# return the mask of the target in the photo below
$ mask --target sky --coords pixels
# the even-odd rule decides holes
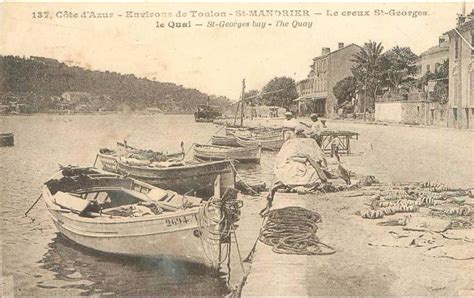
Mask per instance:
[[[224,95],[236,101],[241,91],[241,80],[246,78],[246,89],[260,89],[275,76],[289,76],[297,81],[306,77],[313,57],[320,56],[322,47],[337,49],[338,42],[362,44],[369,40],[381,42],[386,50],[396,45],[409,46],[417,54],[437,44],[439,35],[455,27],[457,13],[461,12],[462,3],[295,3],[231,3],[121,3],[117,4],[105,3],[88,4],[84,3],[0,3],[0,55],[37,56],[54,58],[60,61],[94,70],[111,71],[129,73],[163,82],[171,82],[211,94]],[[70,12],[82,13],[87,11],[123,14],[127,11],[142,12],[148,11],[174,14],[178,11],[227,12],[227,17],[205,18],[128,18],[90,19],[58,17],[58,11],[65,17]],[[302,18],[286,17],[258,18],[236,17],[235,10],[304,9],[322,14]],[[272,23],[273,27],[259,28],[206,28],[207,21],[224,21],[231,22],[264,21]],[[426,11],[428,16],[373,16],[374,9],[401,11]],[[172,29],[166,26],[169,21],[203,23],[202,27]],[[368,11],[372,16],[340,16],[344,11]],[[52,19],[33,18],[33,13],[48,11]],[[311,24],[310,28],[306,27],[293,28],[290,23],[294,20]],[[287,28],[275,28],[277,20],[290,21]],[[166,28],[156,28],[156,20],[165,23]],[[466,3],[468,13],[474,8],[474,3]],[[331,16],[337,10],[339,16]]]

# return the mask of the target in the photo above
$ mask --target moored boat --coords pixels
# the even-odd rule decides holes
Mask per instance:
[[[231,147],[211,145],[194,144],[194,156],[200,159],[207,160],[227,160],[225,159],[237,160],[243,162],[260,162],[261,154],[261,148],[257,146],[258,147]]]
[[[116,151],[106,148],[101,148],[98,153],[97,155],[99,160],[102,165],[102,169],[110,172],[117,173],[118,170],[117,165],[117,161],[118,155]]]
[[[118,173],[117,160],[120,156],[124,156],[137,159],[138,160],[144,160],[152,162],[163,162],[171,160],[178,161],[182,160],[186,154],[184,152],[174,153],[168,154],[170,153],[157,152],[150,150],[146,150],[135,148],[123,143],[117,142],[117,146],[118,150],[113,150],[106,148],[101,148],[97,155],[99,160],[102,165],[102,169],[109,172]],[[146,164],[149,162],[143,162]]]
[[[173,191],[164,190],[128,177],[124,177],[92,168],[73,168],[69,167],[61,170],[44,184],[42,193],[44,201],[54,223],[61,234],[76,243],[94,250],[109,253],[134,256],[161,257],[205,264],[217,269],[223,261],[220,252],[222,245],[228,245],[231,225],[226,222],[231,221],[237,216],[231,210],[238,206],[235,190],[229,190],[222,197],[216,193],[215,198],[205,202],[195,197],[179,195]]]
[[[283,145],[285,142],[285,138],[284,140],[282,136],[278,136],[264,137],[257,138],[239,137],[238,135],[237,140],[238,144],[243,147],[252,147],[259,146],[263,149],[267,150],[276,151],[280,149]]]
[[[182,194],[192,192],[194,192],[201,196],[212,194],[214,181],[220,174],[221,180],[221,190],[223,191],[227,188],[234,188],[235,184],[235,169],[231,161],[227,160],[208,162],[161,162],[152,163],[145,160],[139,161],[122,157],[117,160],[117,164],[119,172],[161,188],[172,190]]]
[[[241,145],[239,145],[235,136],[231,135],[222,136],[218,135],[213,135],[211,139],[211,143],[212,145],[223,146],[238,147]]]
[[[14,146],[14,134],[12,133],[0,133],[0,147],[3,147]]]
[[[222,114],[215,109],[215,107],[210,106],[209,103],[209,98],[207,104],[208,105],[199,105],[196,112],[194,114],[195,121],[198,122],[212,123],[216,118],[221,116]]]
[[[167,152],[159,152],[151,150],[142,149],[136,148],[131,146],[126,143],[117,142],[117,147],[120,155],[132,154],[136,154],[140,155],[145,158],[155,161],[164,161],[172,159],[181,160],[185,157],[184,149],[180,152],[169,153]]]

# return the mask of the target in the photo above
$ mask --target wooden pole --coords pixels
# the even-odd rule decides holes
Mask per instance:
[[[38,202],[42,196],[42,194],[40,194],[36,200],[25,213],[25,216],[29,215],[28,214]]]
[[[245,87],[245,79],[243,79],[242,84],[241,102],[241,117],[240,126],[243,127],[244,108],[244,103]]]
[[[365,92],[363,104],[363,120],[365,123],[366,119],[366,114],[367,98],[367,83],[368,79],[366,76],[365,87]]]
[[[237,107],[236,112],[234,118],[233,124],[235,127],[236,123],[237,117],[239,110],[240,104],[241,103],[237,102]]]

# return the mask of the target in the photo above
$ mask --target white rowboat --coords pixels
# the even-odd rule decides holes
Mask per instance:
[[[261,154],[261,147],[229,147],[223,146],[209,145],[195,144],[193,148],[194,150],[194,156],[200,159],[207,160],[227,160],[225,159],[237,160],[243,162],[260,162]]]
[[[42,193],[44,201],[53,221],[60,233],[74,242],[94,250],[109,253],[135,256],[158,257],[201,263],[217,269],[221,262],[219,250],[223,240],[214,236],[228,233],[222,224],[218,224],[226,214],[213,200],[205,202],[198,198],[179,195],[174,192],[160,189],[136,180],[101,171],[93,168],[66,168],[56,174],[44,184]]]

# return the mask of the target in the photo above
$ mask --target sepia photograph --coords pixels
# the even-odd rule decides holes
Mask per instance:
[[[299,296],[474,296],[474,2],[127,2],[0,2],[0,232],[1,296],[124,296],[133,297],[194,296],[217,297]]]

